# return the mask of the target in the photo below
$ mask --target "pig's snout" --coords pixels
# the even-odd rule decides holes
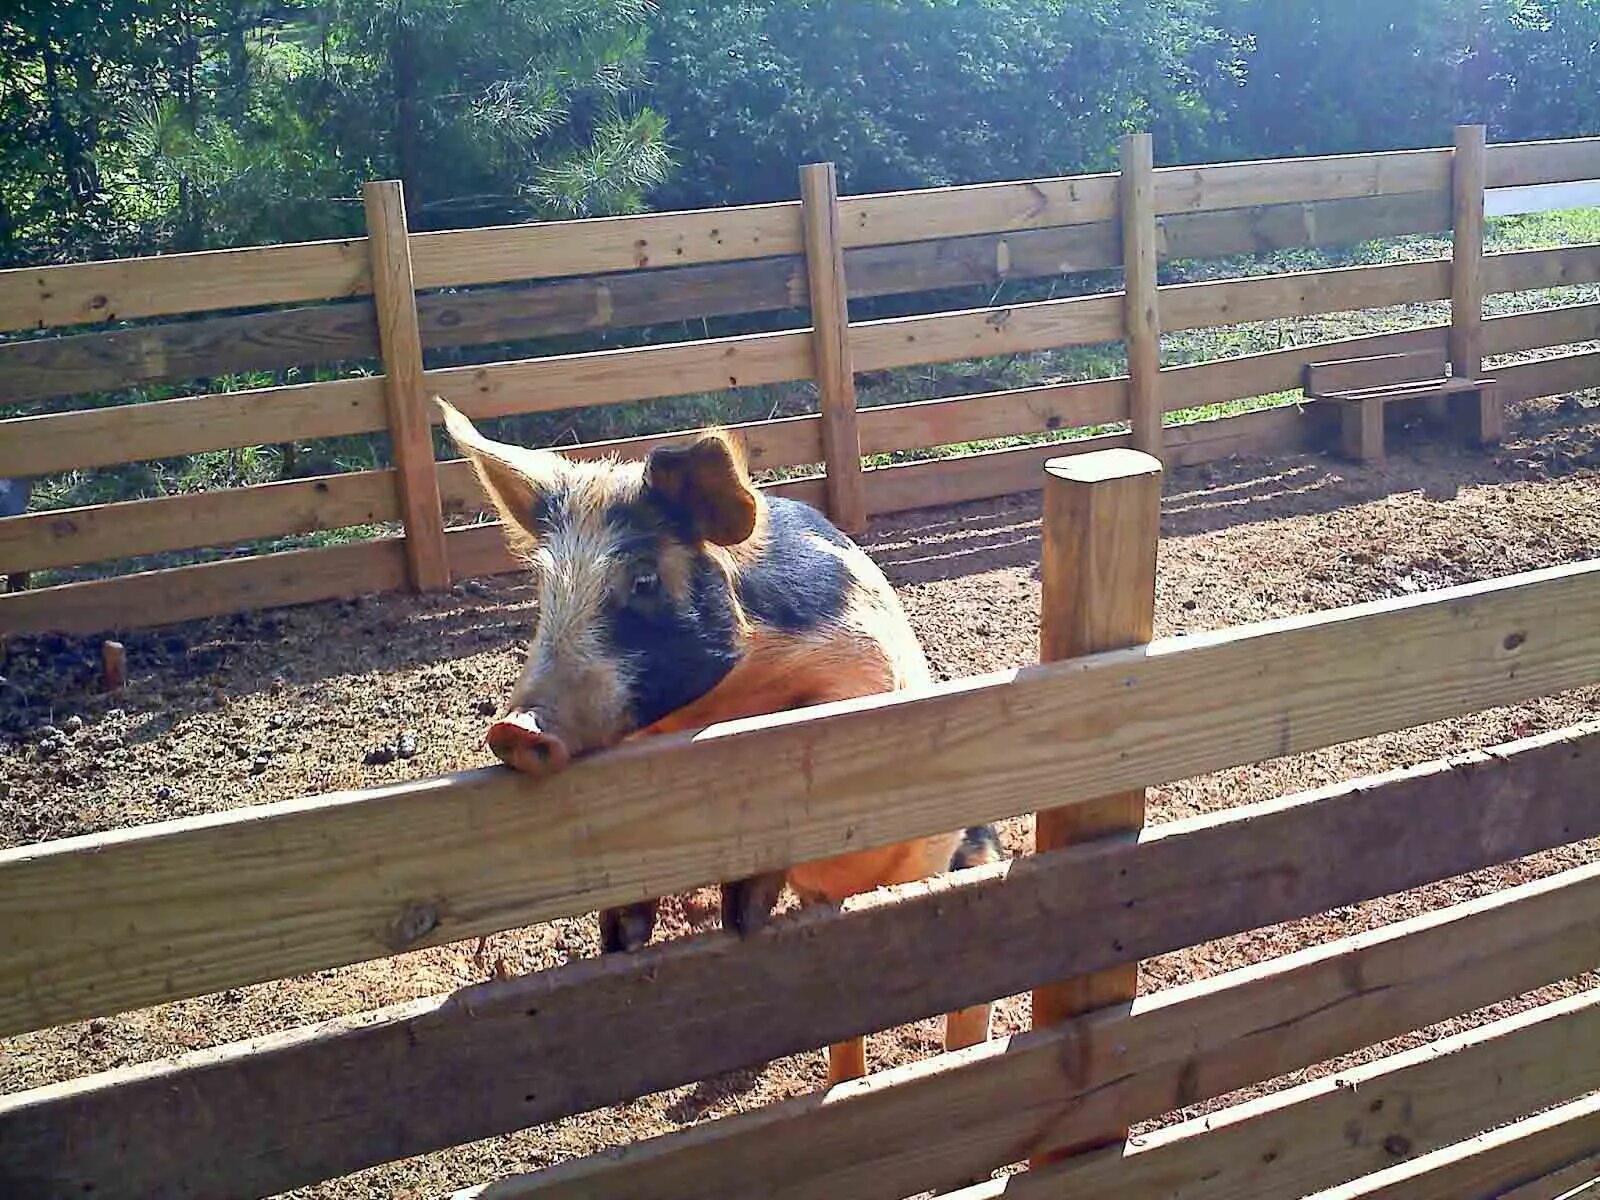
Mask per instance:
[[[494,722],[488,730],[487,745],[500,760],[517,771],[534,776],[548,775],[564,769],[570,761],[570,750],[559,737],[542,729],[534,712],[514,711]]]

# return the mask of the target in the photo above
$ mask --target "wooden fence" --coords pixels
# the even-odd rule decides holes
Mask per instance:
[[[368,238],[0,271],[0,330],[87,330],[0,342],[0,404],[241,372],[369,361],[376,374],[0,420],[0,477],[29,477],[248,446],[388,432],[395,467],[0,518],[0,575],[395,522],[405,535],[231,559],[0,595],[0,631],[94,631],[404,587],[439,588],[452,579],[511,569],[494,527],[447,528],[447,520],[481,511],[482,499],[463,461],[434,466],[426,396],[438,391],[474,418],[553,411],[800,380],[816,380],[819,413],[738,426],[757,471],[822,465],[824,471],[773,485],[855,527],[874,514],[998,495],[1030,487],[1047,456],[1132,443],[1174,465],[1310,445],[1322,425],[1316,404],[1163,429],[1163,413],[1296,388],[1306,362],[1350,354],[1449,347],[1459,372],[1485,357],[1600,337],[1600,304],[1481,320],[1484,295],[1600,280],[1600,244],[1483,256],[1483,189],[1600,178],[1600,139],[1489,146],[1469,130],[1455,149],[1153,169],[1146,138],[1129,139],[1121,173],[840,198],[829,166],[804,169],[801,201],[739,208],[411,235],[396,184],[367,185]],[[856,373],[1123,340],[1129,349],[1127,376],[857,410]],[[1381,306],[1451,299],[1453,323],[1166,369],[1160,366],[1161,333]],[[1357,241],[1456,228],[1453,259],[1158,287],[1158,262]],[[785,309],[810,312],[812,328],[459,366],[425,367],[424,354],[446,349]],[[1117,268],[1125,269],[1125,292],[851,322],[847,301]],[[863,470],[862,457],[1128,420],[1131,434]],[[1600,382],[1600,353],[1570,353],[1495,371],[1509,399],[1554,394]],[[563,448],[571,455],[642,455],[682,432]]]
[[[1129,1141],[1128,1126],[1582,975],[1600,961],[1600,865],[1590,865],[1138,1000],[1127,987],[1137,960],[1401,891],[1600,835],[1600,725],[1590,724],[1421,767],[1127,834],[1149,786],[1600,683],[1600,560],[1286,621],[1147,643],[1161,467],[1143,453],[1118,450],[1051,463],[1046,472],[1043,615],[1047,658],[1085,637],[1129,647],[901,695],[831,705],[622,748],[538,783],[498,768],[0,851],[0,1035],[19,1032],[490,933],[1037,809],[1057,848],[778,921],[747,940],[712,934],[0,1097],[0,1192],[9,1197],[259,1197],[393,1160],[553,1120],[1033,987],[1049,997],[1032,1031],[597,1156],[486,1184],[471,1197],[889,1199],[957,1187],[1030,1157],[1036,1168],[960,1196],[1214,1197],[1326,1195],[1481,1200],[1545,1178],[1540,1197],[1593,1175],[1600,1138],[1600,991],[1591,990]]]

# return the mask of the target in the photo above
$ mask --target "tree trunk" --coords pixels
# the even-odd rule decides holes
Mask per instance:
[[[403,3],[397,10],[395,29],[390,47],[390,55],[394,94],[394,136],[397,172],[402,184],[407,210],[412,213],[420,212],[422,204],[420,181],[420,116],[417,92],[417,61],[414,31],[406,24]]]

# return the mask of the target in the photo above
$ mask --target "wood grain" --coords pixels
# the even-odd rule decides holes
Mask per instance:
[[[807,272],[812,323],[813,375],[817,383],[829,516],[845,532],[858,535],[866,525],[862,454],[859,432],[846,278],[840,233],[839,199],[834,164],[826,163],[803,166],[800,177]]]
[[[1022,181],[991,183],[847,197],[841,200],[842,236],[847,247],[890,244],[1055,226],[1070,226],[1116,220],[1116,175],[1101,174]]]
[[[386,422],[381,378],[353,379],[274,387],[0,420],[0,477],[25,477],[251,445],[271,444],[289,438],[307,440],[379,430]]]
[[[1128,398],[1133,446],[1149,454],[1161,457],[1163,410],[1160,395],[1160,344],[1162,324],[1158,300],[1154,195],[1153,142],[1149,133],[1125,136],[1121,145],[1121,173],[1119,179],[1120,226],[1124,274],[1123,332],[1129,371]]]
[[[1537,311],[1487,318],[1483,323],[1484,333],[1483,350],[1486,355],[1497,355],[1538,348],[1567,345],[1600,339],[1600,302],[1562,306]]]
[[[1498,144],[1487,148],[1487,185],[1496,188],[1600,179],[1600,137]]]
[[[1497,383],[1504,399],[1510,401],[1530,398],[1563,395],[1600,386],[1600,351],[1559,356],[1498,368],[1495,372]]]
[[[259,539],[397,520],[399,511],[391,472],[377,470],[90,506],[39,511],[0,520],[0,571],[43,570],[207,546],[227,546]]]
[[[365,239],[348,239],[37,267],[0,269],[0,330],[21,330],[99,323],[170,314],[342,298],[371,292]]]
[[[0,344],[0,392],[8,403],[127,388],[138,383],[193,380],[226,373],[274,369],[377,357],[378,341],[373,309],[369,300],[237,316],[213,317],[102,332],[38,338]]]
[[[398,180],[368,182],[363,188],[375,305],[381,345],[390,447],[395,466],[392,476],[402,516],[409,585],[415,592],[437,592],[448,588],[450,579],[432,437],[433,407],[425,388],[422,352],[402,185]]]
[[[336,546],[281,552],[0,595],[0,633],[37,632],[91,633],[138,628],[249,610],[397,590],[404,583],[404,557],[398,538],[385,538]]]
[[[1483,334],[1486,129],[1483,125],[1464,125],[1456,128],[1453,161],[1453,197],[1454,223],[1452,245],[1451,288],[1452,311],[1449,341],[1449,355],[1454,377],[1477,380],[1483,373]]]
[[[1168,285],[1159,289],[1160,322],[1165,332],[1218,327],[1240,323],[1448,299],[1451,293],[1450,264],[1442,260],[1434,262],[1406,263],[1312,271],[1221,282]]]
[[[1072,1021],[1066,1028],[1019,1035],[983,1050],[905,1066],[868,1081],[656,1138],[621,1150],[458,1193],[458,1200],[625,1195],[636,1200],[727,1200],[755,1193],[774,1200],[821,1200],[837,1196],[889,1200],[986,1174],[1028,1146],[1083,1143],[1124,1126],[1395,1037],[1582,971],[1600,942],[1590,907],[1600,895],[1593,867],[1231,972]]]
[[[1596,830],[1593,759],[1600,737],[1595,725],[1433,765],[1151,828],[1137,842],[1101,843],[917,883],[776,923],[755,938],[699,937],[529,975],[0,1099],[0,1134],[57,1192],[87,1181],[116,1195],[260,1195],[373,1164],[583,1111],[803,1049],[869,1024],[894,1024],[993,989],[1023,990],[1036,980],[1155,954],[1441,878]],[[1026,1154],[1030,1145],[1084,1141],[1083,1132],[1153,1115],[1563,977],[1593,961],[1599,931],[1592,918],[1600,868],[1593,866],[1152,997],[1048,1031],[1011,1038],[624,1151],[614,1173],[595,1161],[532,1178],[558,1195],[608,1177],[607,1195],[672,1196],[711,1154],[729,1167],[705,1195],[905,1195]],[[950,969],[928,970],[926,938],[946,945]],[[1353,847],[1349,857],[1321,852],[1327,844]],[[1044,917],[1058,936],[1035,936]]]
[[[1160,168],[1155,175],[1155,207],[1158,214],[1240,208],[1263,204],[1279,204],[1443,190],[1449,186],[1450,156],[1449,150],[1420,150]]]
[[[1162,481],[1161,460],[1137,449],[1123,449],[1053,461],[1045,466],[1041,555],[1040,661],[1053,662],[1145,644],[1153,637]],[[1044,852],[1087,841],[1136,833],[1145,822],[1145,789],[1135,788],[1074,805],[1040,810],[1035,818],[1035,849]],[[1136,961],[1033,989],[1031,1010],[1033,1028],[1043,1028],[1095,1009],[1135,999],[1139,968]],[[1111,1140],[1126,1136],[1126,1128],[1100,1131]],[[1036,1166],[1054,1157],[1033,1157]]]
[[[1021,303],[1009,306],[862,322],[851,326],[852,354],[857,371],[886,370],[900,367],[1118,341],[1121,336],[1122,299],[1120,294]]]
[[[1509,1018],[1200,1119],[1153,1132],[1126,1153],[1111,1151],[1014,1178],[1001,1194],[1010,1200],[1076,1195],[1110,1195],[1205,1200],[1251,1196],[1310,1195],[1389,1167],[1398,1159],[1447,1145],[1600,1086],[1600,992],[1590,991]]]
[[[1485,291],[1492,294],[1523,291],[1600,281],[1600,243],[1538,250],[1505,252],[1485,256]]]
[[[375,957],[612,906],[1031,810],[1044,795],[1058,806],[1481,710],[1600,680],[1600,563],[1586,563],[1256,626],[1155,643],[1147,648],[962,681],[914,698],[897,695],[763,718],[604,753],[544,782],[495,768],[369,792],[344,793],[0,852],[0,1029],[7,1033]],[[41,594],[0,597],[0,628],[14,610]],[[415,930],[418,905],[438,920],[415,940],[396,931]],[[349,549],[380,554],[383,542]]]
[[[1573,1190],[1600,1178],[1600,1156],[1586,1153],[1600,1143],[1600,1097],[1598,1093],[1402,1163],[1327,1192],[1325,1200],[1460,1200],[1464,1197],[1498,1200],[1586,1200],[1582,1192]]]
[[[872,407],[859,412],[862,452],[869,455],[1025,434],[1044,434],[1127,419],[1127,379],[1114,379],[1044,385],[935,400]],[[1029,484],[1019,473],[1014,483],[1019,487]]]
[[[424,289],[595,274],[801,254],[802,245],[799,202],[789,202],[728,208],[532,223],[508,226],[413,234],[411,250],[417,288]]]

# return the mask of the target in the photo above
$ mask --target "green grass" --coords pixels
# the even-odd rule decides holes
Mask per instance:
[[[390,465],[387,437],[372,435],[220,451],[109,469],[72,472],[38,481],[32,507],[50,509],[202,491]],[[525,444],[555,446],[815,413],[817,389],[808,381],[508,418],[486,423],[488,433]],[[915,367],[859,377],[858,400],[864,408],[1044,384],[1114,377],[1127,369],[1121,343]],[[1176,366],[1449,321],[1449,305],[1441,301],[1167,334],[1162,340],[1163,363]],[[1448,257],[1451,248],[1447,237],[1417,235],[1333,250],[1292,250],[1162,266],[1162,282],[1190,282]],[[1600,242],[1600,208],[1491,219],[1485,235],[1489,252]],[[176,553],[39,575],[40,584],[304,546],[331,545],[374,535],[376,526],[266,540],[243,547]],[[1114,289],[1120,282],[1114,272],[1012,284],[991,295],[945,293],[923,299],[942,308],[971,307]],[[1085,438],[1126,429],[1125,423],[1004,437],[870,457],[867,464],[877,466]],[[1492,315],[1600,300],[1600,285],[1580,285],[1490,297],[1486,310]],[[143,387],[107,395],[0,409],[0,415],[145,402],[186,392],[182,387]],[[1168,413],[1168,424],[1182,424],[1296,403],[1300,393],[1288,391]],[[211,390],[229,391],[345,376],[368,369],[360,364],[353,369],[242,374],[210,381]],[[714,325],[703,321],[605,339],[607,345],[653,343],[666,334],[695,338],[761,327],[747,318]],[[562,338],[560,345],[491,347],[480,352],[487,359],[576,350],[588,346]],[[799,467],[765,474],[763,480],[807,474],[816,468]],[[892,311],[907,311],[903,298]]]

